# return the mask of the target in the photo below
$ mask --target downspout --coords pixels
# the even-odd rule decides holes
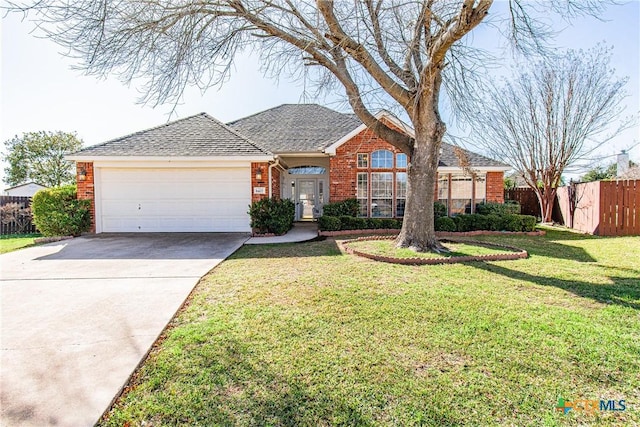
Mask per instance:
[[[280,159],[278,155],[275,155],[276,161],[268,166],[268,190],[269,198],[273,198],[272,191],[272,168],[278,166],[280,166],[279,161],[280,163]]]

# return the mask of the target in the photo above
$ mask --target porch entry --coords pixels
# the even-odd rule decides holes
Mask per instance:
[[[294,194],[294,201],[296,205],[296,221],[312,221],[321,215],[324,197],[325,179],[298,178],[292,181],[292,185],[295,189]]]

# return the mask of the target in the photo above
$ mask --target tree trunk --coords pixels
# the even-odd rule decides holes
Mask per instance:
[[[536,189],[535,193],[538,199],[539,204],[541,211],[541,218],[543,223],[552,222],[552,217],[554,202],[555,202],[556,188],[552,189],[547,189],[544,191],[541,189]]]
[[[446,127],[439,114],[438,105],[440,82],[440,71],[436,71],[433,78],[423,92],[421,97],[416,104],[412,121],[415,131],[415,142],[407,170],[408,175],[406,203],[402,228],[395,242],[397,247],[410,248],[418,252],[431,251],[440,252],[447,251],[436,238],[434,226],[434,196],[438,173],[439,154],[442,140]]]

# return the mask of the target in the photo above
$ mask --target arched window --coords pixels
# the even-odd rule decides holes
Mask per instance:
[[[386,150],[380,150],[374,151],[371,155],[371,168],[380,168],[393,169],[393,152]]]

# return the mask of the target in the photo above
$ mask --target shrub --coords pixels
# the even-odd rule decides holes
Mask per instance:
[[[369,218],[367,222],[368,222],[368,227],[366,228],[373,229],[380,229],[384,228],[384,223],[383,219],[377,218]]]
[[[527,231],[527,232],[536,230],[535,229],[536,223],[536,218],[535,216],[527,215],[520,215],[520,216],[522,223],[522,231]]]
[[[342,201],[325,204],[323,207],[323,215],[334,216],[336,217],[345,216],[357,217],[359,213],[359,204],[356,198],[352,198],[350,199],[346,199]]]
[[[361,218],[350,216],[344,215],[339,217],[341,224],[341,230],[353,230],[368,229],[368,223],[367,218]]]
[[[503,228],[503,221],[501,216],[496,214],[488,214],[487,216],[486,214],[487,224],[487,230],[494,231],[501,231]]]
[[[502,216],[502,229],[505,231],[522,231],[522,224],[521,215],[512,214]]]
[[[251,227],[258,230],[261,233],[273,233],[279,235],[284,234],[292,228],[295,215],[295,205],[292,201],[287,199],[265,198],[254,202],[250,205],[249,214],[251,218]]]
[[[381,219],[382,223],[382,228],[385,229],[401,229],[402,227],[402,220],[389,218],[383,218]]]
[[[520,214],[521,207],[517,202],[509,203],[490,203],[481,203],[476,205],[476,213],[483,215],[493,214],[502,216],[512,214]]]
[[[455,221],[451,218],[446,216],[442,217],[440,217],[435,220],[435,230],[438,231],[455,232],[456,230],[456,225]]]
[[[33,214],[33,220],[38,230],[46,237],[53,236],[66,236],[68,235],[77,236],[89,230],[91,226],[90,212],[91,200],[78,200],[76,186],[74,185],[66,186],[41,190],[34,195],[31,207]]]
[[[341,229],[341,222],[339,218],[334,216],[324,215],[318,218],[318,224],[321,231],[337,231]]]
[[[436,220],[439,218],[448,216],[447,215],[447,208],[445,204],[436,201],[435,203],[434,201],[434,219]]]

